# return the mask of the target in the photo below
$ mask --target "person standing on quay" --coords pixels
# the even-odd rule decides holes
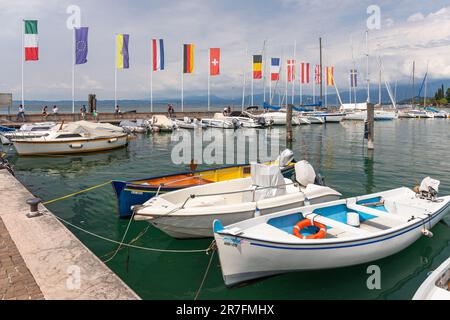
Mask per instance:
[[[47,121],[48,113],[48,106],[44,106],[44,108],[42,110],[42,115],[45,121],[46,119]]]
[[[55,105],[54,105],[53,110],[53,114],[56,118],[58,115],[59,110],[58,107]]]
[[[19,104],[18,112],[17,116],[16,121],[22,120],[22,122],[25,122],[26,121],[25,116],[25,110],[22,104],[20,106]]]

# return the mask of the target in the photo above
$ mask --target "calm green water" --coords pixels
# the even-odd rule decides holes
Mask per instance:
[[[404,120],[376,123],[376,151],[369,155],[363,146],[363,123],[350,123],[295,127],[296,140],[293,146],[297,159],[307,159],[325,176],[327,184],[339,190],[345,197],[381,191],[402,186],[413,187],[428,175],[441,180],[441,194],[450,194],[450,121],[445,119],[423,120]],[[423,238],[399,254],[373,263],[379,265],[382,271],[382,290],[369,291],[366,286],[368,265],[324,271],[304,272],[278,276],[255,282],[243,287],[228,289],[223,284],[219,261],[216,255],[199,299],[410,299],[428,273],[450,256],[450,228],[439,223],[433,230],[433,239]],[[170,155],[174,142],[170,134],[156,134],[147,136],[141,136],[126,149],[101,154],[50,158],[19,158],[12,153],[9,157],[19,178],[35,195],[48,200],[113,179],[130,179],[179,172],[187,168],[171,164]],[[186,254],[156,253],[124,249],[108,265],[144,299],[193,299],[202,279],[209,260],[205,254]],[[128,223],[117,218],[115,198],[111,187],[107,187],[48,206],[55,214],[89,231],[120,241]],[[179,241],[173,239],[150,227],[135,245],[168,249],[204,249],[210,244],[210,240]],[[116,245],[97,239],[76,230],[72,230],[92,251],[104,260],[116,249]],[[127,240],[131,240],[146,228],[148,224],[134,222]],[[445,221],[450,224],[450,215]]]

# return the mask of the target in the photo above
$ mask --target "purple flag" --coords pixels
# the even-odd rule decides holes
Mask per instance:
[[[88,47],[88,27],[83,27],[79,28],[74,28],[75,32],[75,49],[76,61],[76,65],[83,64],[87,63]]]
[[[129,69],[129,36],[128,34],[124,34],[123,37],[123,61],[123,68],[125,69]]]

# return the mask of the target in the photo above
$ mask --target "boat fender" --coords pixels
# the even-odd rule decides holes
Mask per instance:
[[[109,143],[113,143],[118,141],[118,139],[116,138],[115,138],[108,140]]]
[[[308,219],[304,219],[295,225],[293,232],[294,236],[295,236],[301,239],[323,239],[325,238],[327,234],[327,230],[326,226],[320,223]],[[320,229],[317,233],[309,236],[305,236],[301,234],[301,231],[307,227],[311,227],[309,226],[314,226]]]
[[[75,149],[79,149],[83,148],[83,145],[81,144],[72,144],[71,143],[70,148]]]
[[[425,229],[423,231],[422,229],[422,233],[425,237],[432,238],[434,236],[432,232],[430,230],[426,229]]]

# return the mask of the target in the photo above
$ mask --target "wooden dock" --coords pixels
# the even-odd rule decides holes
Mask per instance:
[[[41,205],[40,210],[47,214],[34,218],[27,218],[30,208],[26,203],[27,199],[33,198],[32,194],[17,180],[5,170],[0,170],[0,236],[0,300],[24,300],[35,299],[58,300],[139,300],[139,296],[132,290],[113,272],[72,234],[68,229],[45,208]]]

